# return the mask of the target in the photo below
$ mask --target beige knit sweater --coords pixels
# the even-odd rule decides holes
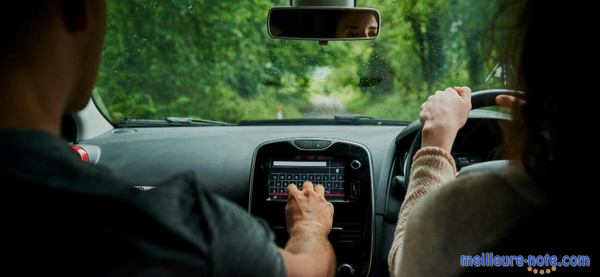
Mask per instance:
[[[450,154],[442,148],[434,147],[424,147],[415,154],[408,190],[400,210],[393,244],[388,257],[388,263],[391,276],[451,276],[461,273],[459,261],[461,255],[475,254],[501,237],[517,220],[544,207],[548,201],[547,196],[536,187],[522,169],[517,164],[505,172],[481,174],[476,174],[455,180],[456,170],[455,162]]]

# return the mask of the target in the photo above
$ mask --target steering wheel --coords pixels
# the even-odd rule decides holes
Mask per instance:
[[[520,91],[505,89],[489,89],[491,90],[486,90],[474,92],[471,97],[472,110],[485,107],[493,106],[497,105],[495,101],[496,97],[500,95],[508,95],[523,99],[524,93]],[[418,130],[416,135],[412,142],[407,155],[407,159],[404,173],[405,179],[405,188],[407,188],[409,184],[411,169],[414,157],[416,153],[421,147],[422,130],[419,121],[418,126]],[[507,167],[508,161],[488,161],[467,167],[463,168],[467,173],[478,171],[488,171]],[[462,169],[460,175],[464,175]]]

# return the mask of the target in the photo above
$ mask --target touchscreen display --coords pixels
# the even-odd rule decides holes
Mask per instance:
[[[345,163],[341,160],[271,160],[268,173],[269,179],[268,186],[269,200],[287,200],[287,186],[292,183],[297,185],[301,185],[306,181],[310,181],[314,184],[322,184],[325,188],[325,195],[328,200],[345,200]]]

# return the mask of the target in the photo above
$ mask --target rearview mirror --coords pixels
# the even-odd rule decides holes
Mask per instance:
[[[375,9],[363,8],[318,7],[278,7],[270,9],[268,17],[268,31],[271,38],[284,39],[309,40],[329,41],[344,40],[365,40],[374,39],[379,35],[381,21],[379,12]]]

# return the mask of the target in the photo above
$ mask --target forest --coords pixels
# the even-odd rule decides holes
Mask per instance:
[[[458,85],[468,85],[474,90],[505,87],[510,66],[499,62],[509,28],[502,28],[503,17],[498,11],[503,4],[502,0],[358,0],[359,6],[376,8],[380,11],[382,20],[377,40],[333,42],[323,46],[313,41],[274,40],[267,35],[267,13],[271,7],[290,5],[286,0],[130,0],[126,1],[108,0],[107,31],[100,70],[94,93],[94,101],[112,121],[127,119],[163,119],[168,116],[188,117],[238,123],[244,120],[275,119],[279,110],[285,119],[296,118],[329,117],[338,113],[368,115],[376,118],[396,120],[412,120],[417,119],[421,103],[435,90]]]

